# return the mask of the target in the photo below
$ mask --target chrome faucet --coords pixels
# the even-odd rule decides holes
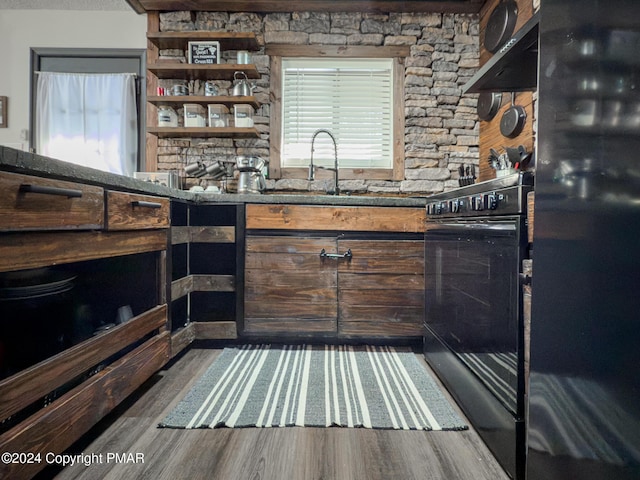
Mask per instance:
[[[339,184],[337,145],[336,141],[333,135],[329,130],[325,129],[320,129],[315,131],[312,137],[311,146],[311,156],[310,160],[309,169],[308,180],[313,182],[314,178],[314,165],[313,163],[314,147],[315,140],[318,134],[322,133],[326,133],[331,139],[333,143],[334,147],[334,168],[329,167],[319,166],[317,168],[329,170],[334,172],[334,179],[335,179],[333,192],[328,191],[327,193],[330,194],[339,195],[340,191],[338,184]]]

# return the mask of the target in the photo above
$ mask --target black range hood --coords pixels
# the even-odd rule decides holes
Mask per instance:
[[[538,53],[539,11],[521,27],[514,35],[463,87],[463,93],[498,92],[531,91],[537,89],[538,62]]]

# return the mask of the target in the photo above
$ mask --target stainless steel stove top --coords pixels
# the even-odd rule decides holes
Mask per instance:
[[[526,206],[526,195],[533,187],[533,175],[529,172],[518,172],[514,174],[470,185],[427,197],[427,217],[432,218],[441,218],[479,216],[512,215],[524,213]]]

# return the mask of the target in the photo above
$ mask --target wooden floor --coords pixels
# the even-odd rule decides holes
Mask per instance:
[[[39,478],[74,479],[128,479],[179,480],[183,479],[246,480],[298,480],[315,479],[366,480],[387,479],[505,480],[509,478],[497,463],[474,430],[455,432],[434,432],[331,428],[202,429],[194,430],[160,429],[156,426],[184,395],[221,351],[212,349],[191,349],[168,368],[160,372],[92,431],[87,440],[74,446],[70,453],[95,454],[94,460],[102,453],[102,462],[43,471]],[[107,463],[107,454],[134,454],[126,459],[144,458],[144,463]]]

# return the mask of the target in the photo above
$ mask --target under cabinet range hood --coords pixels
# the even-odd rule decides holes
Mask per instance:
[[[533,17],[522,26],[514,35],[463,87],[463,93],[530,91],[537,89],[538,62],[538,53],[539,11]]]

